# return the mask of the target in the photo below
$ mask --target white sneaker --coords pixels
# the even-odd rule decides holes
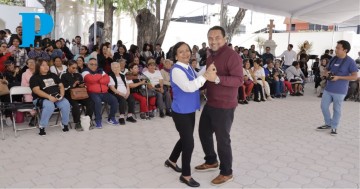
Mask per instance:
[[[12,126],[12,121],[10,117],[7,117],[6,120],[5,124],[8,126]]]
[[[273,98],[269,96],[267,99],[268,101],[272,101],[273,99]]]

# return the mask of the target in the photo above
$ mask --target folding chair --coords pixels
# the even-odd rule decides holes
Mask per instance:
[[[10,88],[10,103],[13,103],[13,95],[19,95],[32,94],[32,91],[30,87],[17,86],[13,86],[15,87]],[[12,112],[13,126],[14,134],[15,132],[15,137],[17,137],[17,131],[33,129],[36,127],[31,127],[23,128],[21,129],[17,128],[15,118],[15,114],[16,113]],[[28,108],[23,108],[21,109],[17,109],[18,112],[22,112],[27,113],[25,112],[30,112],[34,109]]]

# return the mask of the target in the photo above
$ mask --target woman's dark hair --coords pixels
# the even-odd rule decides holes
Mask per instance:
[[[139,66],[137,64],[131,63],[128,65],[129,71],[131,68],[132,70],[134,66]]]
[[[40,58],[38,58],[35,63],[35,70],[34,75],[40,75],[40,68],[42,63],[45,62],[48,64],[48,61],[44,59]]]
[[[124,53],[128,52],[127,51],[126,46],[124,45],[120,45],[117,50],[117,52],[121,53],[120,52],[119,49],[122,48],[124,48]]]
[[[99,45],[97,44],[93,46],[92,50],[93,52],[98,50],[99,49]]]
[[[176,43],[173,47],[173,51],[172,52],[173,54],[172,55],[174,60],[177,61],[176,58],[177,51],[179,47],[185,44],[185,46],[186,44],[190,52],[191,55],[192,52],[190,47],[187,43],[183,42],[180,42]]]
[[[85,62],[84,57],[80,56],[76,59],[78,59],[78,58],[82,59],[83,62]]]
[[[76,64],[77,66],[77,62],[74,60],[69,60],[68,63],[68,68],[73,65]]]
[[[254,62],[255,64],[255,62],[260,65],[262,65],[261,62],[262,64],[262,59],[260,58],[256,58]]]
[[[86,50],[86,54],[84,55],[88,55],[89,54],[89,50],[88,50],[87,46],[83,45],[80,47],[83,48]]]
[[[224,28],[223,28],[220,26],[214,26],[208,30],[208,35],[210,31],[215,30],[220,30],[222,34],[223,37],[225,37],[225,32]]]
[[[54,57],[52,60],[54,64],[56,59],[60,59],[60,60],[62,63],[63,65],[62,59],[59,57]]]
[[[106,43],[105,43],[101,45],[100,50],[100,54],[104,55],[102,54],[104,54],[103,49],[104,45],[105,46],[107,47]]]
[[[321,59],[326,61],[326,64],[330,63],[329,62],[329,60],[330,59],[326,58]]]
[[[12,33],[9,29],[4,29],[5,32],[9,34],[13,34]]]
[[[351,46],[349,42],[345,40],[341,40],[337,42],[337,44],[341,44],[344,50],[346,50],[346,53],[349,53],[351,49]]]
[[[28,58],[26,61],[26,65],[28,65],[28,63],[30,60],[34,60],[34,61],[36,60],[32,58]]]
[[[292,64],[292,66],[296,67],[297,65],[298,67],[299,63],[298,61],[294,61]]]
[[[129,52],[133,53],[134,55],[138,49],[138,46],[137,46],[133,44],[130,46]]]
[[[147,51],[147,46],[151,47],[150,46],[148,43],[145,43],[143,46],[143,51]]]
[[[246,63],[249,62],[250,64],[249,58],[248,60],[247,58],[243,60],[243,67],[245,68],[246,67]]]

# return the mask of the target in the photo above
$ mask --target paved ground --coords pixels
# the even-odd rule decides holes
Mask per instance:
[[[220,187],[227,188],[335,188],[359,188],[359,102],[345,102],[338,136],[330,136],[328,131],[319,132],[314,129],[322,123],[322,115],[319,107],[320,99],[316,98],[312,88],[308,88],[304,97],[290,97],[269,102],[261,103],[252,102],[247,106],[238,106],[231,133],[234,162],[233,161],[234,181]],[[77,132],[73,130],[67,133],[62,133],[59,127],[47,129],[48,136],[42,137],[37,135],[38,130],[31,130],[20,132],[20,136],[15,138],[10,127],[6,128],[6,140],[0,142],[0,187],[18,188],[23,187],[35,188],[72,187],[93,188],[97,187],[166,188],[183,188],[187,186],[179,182],[179,175],[163,165],[178,137],[171,118],[156,118],[150,121],[140,121],[136,124],[127,123],[127,125],[115,127],[106,125],[103,129],[86,132]],[[218,171],[203,173],[193,171],[193,177],[200,183],[202,188],[211,188],[210,180],[218,175]],[[203,162],[203,153],[196,129],[195,134],[195,146],[192,162],[192,167]],[[197,121],[201,113],[197,112]]]

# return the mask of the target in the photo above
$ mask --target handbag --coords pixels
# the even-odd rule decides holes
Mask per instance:
[[[70,95],[72,100],[82,100],[88,98],[89,98],[87,91],[87,90],[88,89],[84,88],[76,87],[78,88],[74,88],[70,89]]]
[[[140,88],[139,91],[140,94],[145,97],[152,97],[156,96],[156,91],[152,89],[147,89],[147,90],[144,88]]]
[[[1,96],[5,95],[10,94],[9,88],[7,84],[2,82],[0,79],[0,96]]]

